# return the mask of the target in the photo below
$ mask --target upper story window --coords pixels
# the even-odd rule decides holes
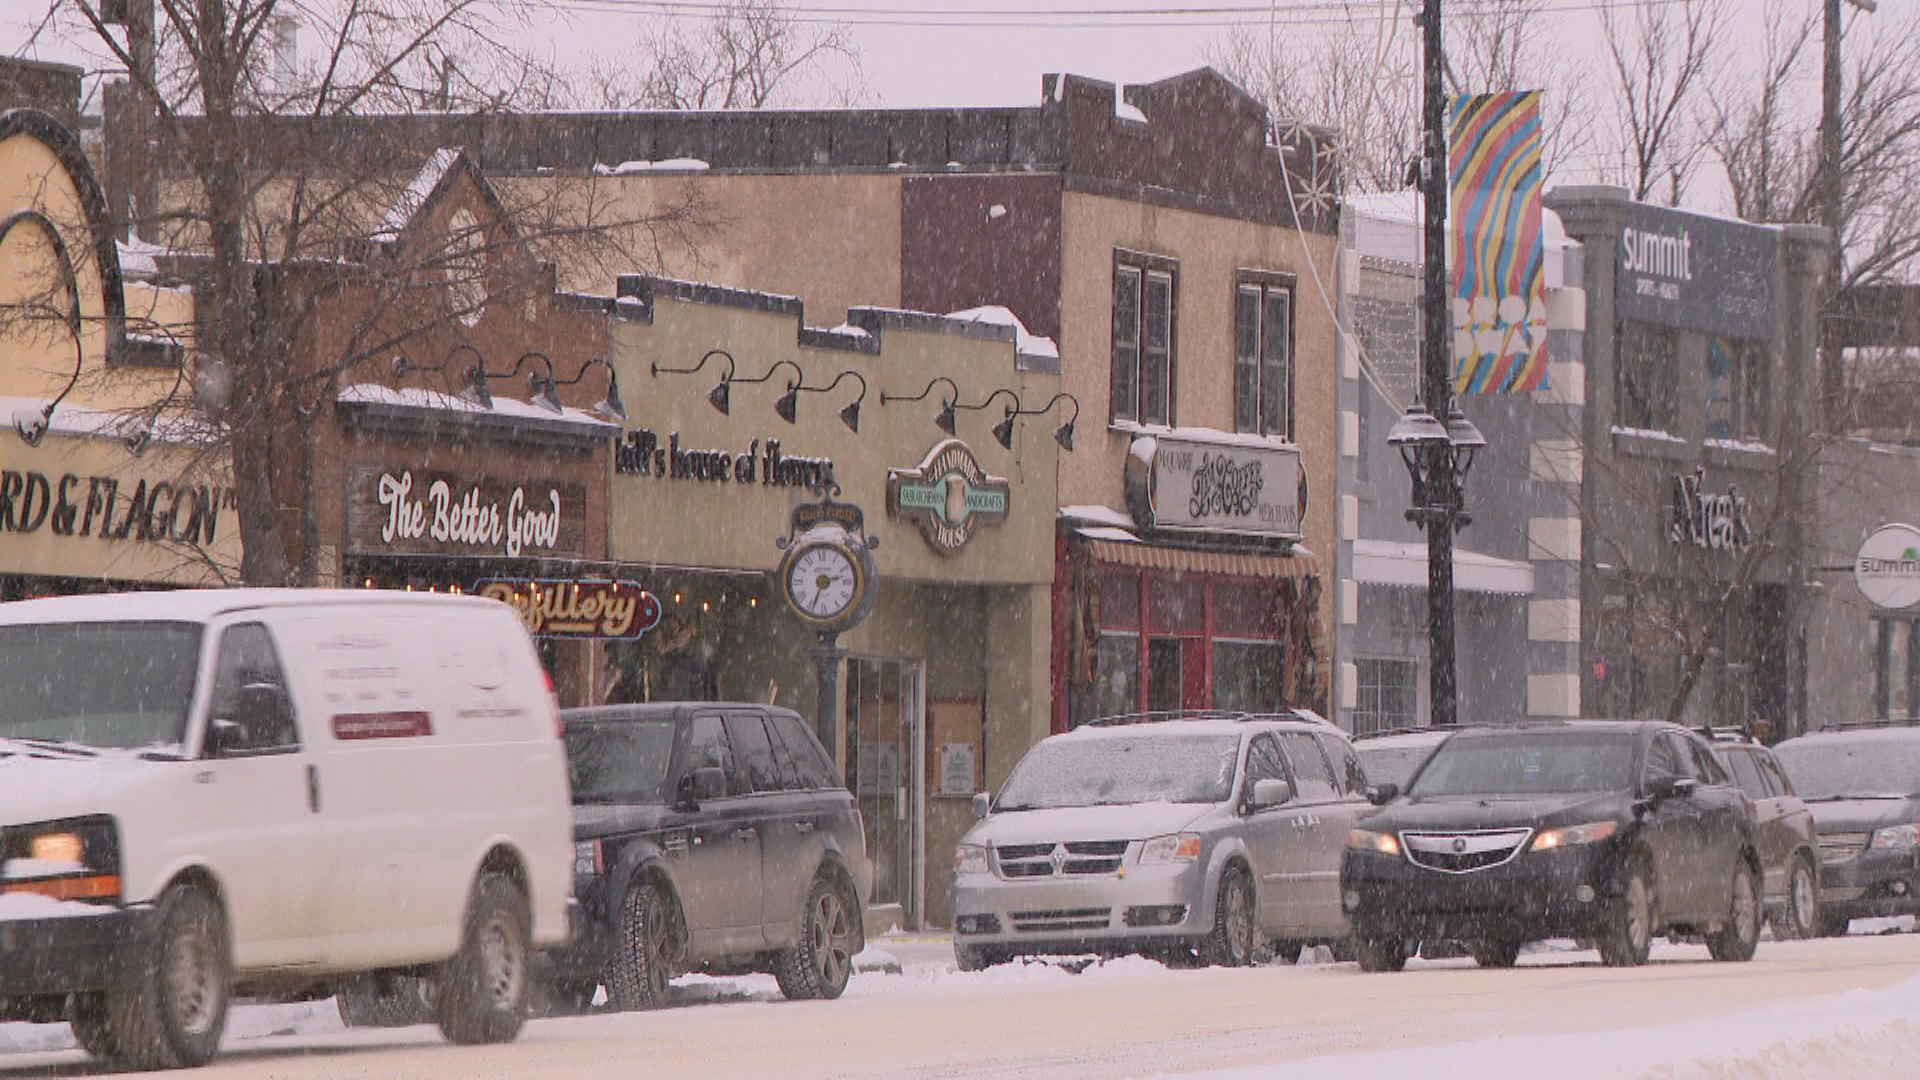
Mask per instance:
[[[1675,433],[1679,392],[1679,347],[1681,334],[1678,330],[1640,321],[1628,320],[1620,324],[1616,388],[1616,423],[1628,428]]]
[[[1242,272],[1236,288],[1235,313],[1234,427],[1235,431],[1293,438],[1293,280],[1292,275]]]
[[[1761,341],[1749,339],[1712,338],[1707,341],[1707,438],[1765,441],[1771,414],[1771,400],[1767,350]]]
[[[1114,265],[1111,406],[1112,420],[1171,426],[1173,420],[1174,324],[1178,265],[1171,259],[1117,250]]]

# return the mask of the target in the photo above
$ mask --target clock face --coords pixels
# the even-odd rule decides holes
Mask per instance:
[[[846,551],[831,545],[817,544],[803,549],[792,559],[786,585],[791,601],[800,612],[813,619],[825,621],[839,617],[856,605],[861,589],[860,572],[853,559]]]

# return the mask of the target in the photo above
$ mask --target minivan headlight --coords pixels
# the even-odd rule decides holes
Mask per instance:
[[[1139,859],[1140,865],[1156,865],[1196,860],[1200,851],[1200,835],[1183,833],[1155,837],[1143,842]]]
[[[1528,850],[1538,852],[1592,843],[1611,837],[1618,831],[1618,823],[1614,821],[1602,821],[1545,830],[1536,834]]]
[[[1874,830],[1870,842],[1870,848],[1881,850],[1908,851],[1920,846],[1920,825],[1912,824],[1905,824]]]
[[[954,871],[956,875],[973,874],[985,874],[990,872],[990,865],[987,847],[982,845],[972,844],[960,844],[955,848],[954,863]]]

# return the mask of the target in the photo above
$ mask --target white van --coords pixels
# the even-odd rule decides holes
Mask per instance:
[[[0,604],[0,1019],[69,1020],[87,1051],[140,1069],[200,1065],[216,1053],[231,995],[324,997],[359,975],[425,977],[440,1027],[456,1043],[509,1041],[522,1024],[530,949],[567,941],[572,863],[568,783],[556,703],[527,633],[508,606],[471,597],[370,591],[224,590],[71,597]]]

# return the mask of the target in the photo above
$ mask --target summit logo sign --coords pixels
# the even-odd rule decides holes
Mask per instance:
[[[1890,524],[1878,528],[1863,541],[1854,561],[1855,580],[1863,595],[1880,609],[1902,610],[1920,605],[1920,529],[1904,524]]]

